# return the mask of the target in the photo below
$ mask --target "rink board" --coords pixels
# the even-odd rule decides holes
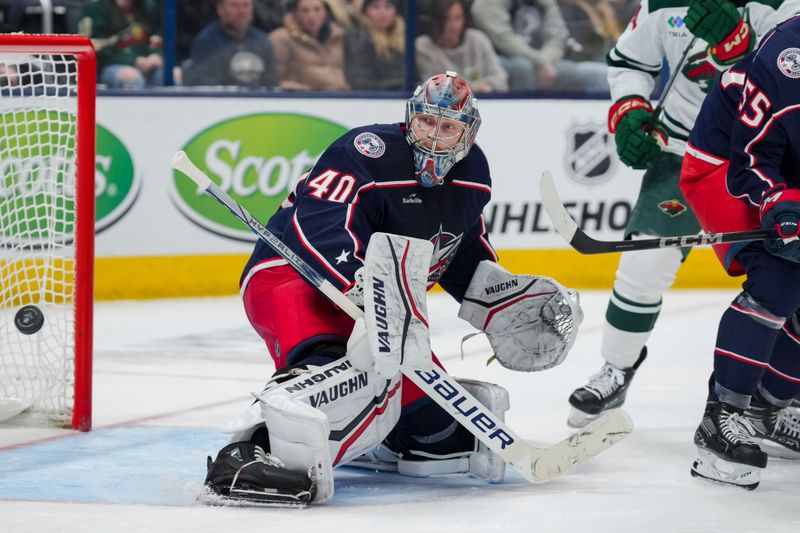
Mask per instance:
[[[253,236],[213,200],[196,193],[186,178],[173,172],[169,161],[177,150],[185,150],[204,171],[257,217],[266,220],[328,143],[350,128],[364,124],[402,121],[403,99],[365,99],[236,97],[100,96],[98,103],[96,287],[97,299],[234,294],[238,289],[238,277],[252,247]],[[579,288],[606,288],[612,283],[617,256],[585,257],[569,250],[563,240],[554,233],[539,200],[538,178],[546,168],[552,172],[567,209],[590,234],[601,239],[620,239],[642,176],[618,162],[612,137],[606,131],[607,102],[602,100],[490,99],[480,102],[483,122],[477,141],[489,159],[493,182],[493,198],[484,213],[493,243],[504,265],[514,272],[547,273]],[[678,287],[735,287],[740,282],[727,278],[708,250],[703,250],[682,271]]]

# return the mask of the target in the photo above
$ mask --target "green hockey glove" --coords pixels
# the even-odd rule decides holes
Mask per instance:
[[[653,110],[649,102],[643,96],[633,95],[621,98],[610,108],[608,122],[609,132],[614,134],[618,155],[624,164],[635,169],[643,169],[658,156],[662,147],[667,144],[667,136],[663,128],[657,124],[649,131],[648,124],[651,118]]]
[[[684,21],[688,29],[696,36],[715,46],[723,42],[742,21],[742,17],[735,6],[728,0],[691,0]]]

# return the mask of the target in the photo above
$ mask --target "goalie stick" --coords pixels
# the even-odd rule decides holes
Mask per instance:
[[[583,254],[596,254],[642,250],[672,247],[687,247],[760,240],[775,237],[770,230],[751,230],[735,232],[698,234],[681,236],[632,240],[610,241],[595,240],[583,231],[569,214],[563,204],[555,187],[550,171],[545,171],[542,175],[540,181],[540,192],[542,203],[555,229],[574,249]]]
[[[545,448],[534,447],[522,439],[478,401],[442,369],[437,367],[430,371],[403,369],[403,374],[419,387],[432,399],[455,418],[465,428],[530,482],[540,483],[554,478],[603,451],[622,439],[633,430],[630,418],[620,409],[612,410],[562,441]],[[192,179],[202,191],[216,199],[289,263],[296,271],[354,319],[363,316],[363,311],[313,269],[192,163],[184,152],[180,151],[175,154],[172,166]]]

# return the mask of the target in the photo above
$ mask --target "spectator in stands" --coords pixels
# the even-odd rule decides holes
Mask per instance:
[[[508,76],[487,36],[479,30],[468,27],[468,12],[466,0],[434,0],[430,6],[431,22],[429,33],[416,38],[416,61],[418,78],[424,80],[438,73],[449,70],[459,72],[477,92],[504,92],[509,90]]]
[[[163,81],[163,61],[161,52],[162,46],[160,14],[160,3],[156,0],[90,0],[84,5],[79,26],[79,33],[91,38],[97,53],[99,77],[99,82],[113,88],[139,88],[162,85]]]
[[[208,25],[217,20],[216,9],[216,0],[176,0],[176,21],[177,25],[176,46],[176,57],[179,65],[189,58],[192,45],[198,34]]]
[[[544,90],[608,92],[606,64],[598,62],[575,62],[564,59],[568,32],[556,0],[473,0],[471,12],[476,27],[485,32],[500,55],[502,63],[508,72],[512,90]]]
[[[403,19],[398,13],[398,7],[393,0],[355,0],[354,4],[358,11],[359,24],[347,30],[345,36],[345,72],[347,81],[352,89],[363,90],[402,90],[405,85],[405,24]]]
[[[189,61],[184,67],[184,85],[222,85],[248,87],[278,87],[278,77],[272,43],[266,33],[253,27],[253,0],[216,0],[217,21],[213,22],[201,31],[193,42]]]
[[[285,13],[284,6],[286,1],[282,0],[253,0],[253,25],[259,29],[269,33],[282,26]]]
[[[353,26],[357,25],[359,6],[356,5],[356,0],[325,0],[325,5],[332,21],[336,22],[341,27],[346,30]]]
[[[274,31],[270,34],[274,46],[281,88],[288,90],[345,90],[349,88],[344,76],[344,31],[340,26],[329,20],[329,14],[322,0],[290,0],[289,12],[284,19],[284,26]]]
[[[561,0],[560,4],[563,16],[566,22],[569,34],[565,58],[576,61],[589,61],[604,62],[606,54],[616,42],[625,24],[620,24],[619,17],[611,0]]]

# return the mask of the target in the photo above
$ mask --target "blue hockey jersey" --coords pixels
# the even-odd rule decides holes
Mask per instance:
[[[792,188],[800,187],[800,17],[795,17],[778,26],[764,38],[758,50],[754,53],[744,81],[743,96],[738,109],[738,119],[734,122],[731,132],[730,165],[727,177],[728,188],[732,195],[746,199],[752,206],[758,206],[764,191],[778,183],[785,183]]]
[[[355,273],[362,266],[367,245],[372,234],[379,231],[430,240],[435,244],[428,286],[436,282],[458,300],[462,299],[474,271],[480,261],[497,259],[488,239],[482,213],[491,196],[491,180],[487,161],[480,148],[474,144],[467,157],[457,163],[448,174],[444,186],[425,188],[415,181],[412,149],[405,140],[404,124],[377,124],[351,130],[328,147],[305,178],[298,181],[293,191],[267,224],[267,228],[326,279],[343,292],[352,286]],[[277,256],[267,244],[258,241],[240,281],[243,287],[255,272],[275,264]]]

